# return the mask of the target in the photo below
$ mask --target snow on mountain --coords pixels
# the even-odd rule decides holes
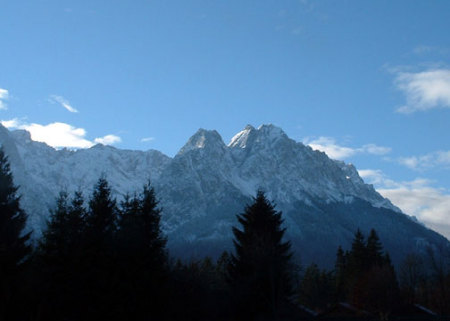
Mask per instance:
[[[22,130],[10,131],[0,125],[0,141],[9,157],[14,177],[22,195],[22,205],[29,214],[28,228],[35,230],[34,237],[38,238],[46,225],[46,220],[58,194],[63,189],[70,192],[80,189],[88,198],[95,183],[102,174],[108,179],[116,196],[120,199],[126,194],[139,190],[148,179],[153,183],[163,208],[163,228],[169,239],[169,247],[178,255],[198,256],[206,254],[216,255],[231,245],[231,226],[236,224],[235,215],[240,213],[258,189],[263,189],[283,212],[288,234],[293,240],[294,249],[301,250],[306,241],[320,237],[321,247],[328,250],[323,253],[322,249],[303,251],[307,261],[319,253],[327,255],[334,251],[338,244],[348,244],[356,228],[378,227],[380,235],[388,238],[387,242],[395,251],[398,241],[400,250],[407,243],[423,243],[430,244],[440,242],[442,237],[407,218],[400,210],[374,190],[373,186],[364,183],[353,165],[331,159],[324,153],[291,139],[278,127],[271,125],[263,125],[256,128],[249,125],[231,139],[227,146],[217,131],[200,129],[194,134],[173,158],[154,150],[144,151],[123,150],[108,146],[96,145],[88,149],[74,150],[56,150],[43,143],[32,141],[28,132]],[[400,230],[401,237],[389,241],[389,232]]]

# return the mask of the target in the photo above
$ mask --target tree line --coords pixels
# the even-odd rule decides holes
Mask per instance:
[[[282,214],[261,190],[237,218],[239,226],[232,228],[234,252],[224,252],[216,262],[207,257],[201,260],[183,262],[170,257],[166,246],[167,240],[161,230],[161,212],[155,191],[148,182],[139,192],[126,196],[120,203],[112,196],[110,186],[105,177],[100,177],[94,187],[92,194],[86,197],[80,190],[69,196],[65,191],[59,194],[42,238],[34,248],[30,244],[30,233],[24,232],[27,216],[20,206],[20,201],[7,158],[0,149],[0,320],[297,320],[303,318],[312,318],[314,314],[304,315],[304,311],[324,312],[340,302],[345,302],[386,319],[400,306],[419,302],[443,315],[450,313],[450,270],[430,251],[432,269],[427,268],[422,257],[414,254],[408,256],[397,274],[375,231],[371,231],[367,238],[358,230],[348,251],[338,248],[334,270],[324,270],[314,264],[304,267],[294,264],[290,241],[285,241]]]

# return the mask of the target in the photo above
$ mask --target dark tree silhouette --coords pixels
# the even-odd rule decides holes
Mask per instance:
[[[80,309],[77,304],[80,293],[79,285],[83,269],[80,265],[80,260],[83,254],[81,249],[83,232],[85,227],[85,210],[83,206],[84,201],[81,192],[76,192],[70,203],[66,192],[62,191],[56,201],[56,208],[51,213],[47,228],[39,244],[35,263],[39,268],[40,277],[43,283],[39,287],[42,294],[40,298],[41,305],[40,314],[47,319],[60,319],[67,318]]]
[[[70,240],[68,232],[70,228],[68,222],[68,196],[66,192],[62,191],[56,201],[56,208],[51,212],[49,221],[47,224],[47,228],[44,232],[39,245],[40,249],[40,253],[44,260],[54,261],[55,260],[60,260],[64,262],[68,254],[68,244]],[[49,263],[54,266],[57,262],[53,262]]]
[[[125,312],[124,318],[137,318],[146,315],[155,317],[163,312],[168,268],[167,252],[165,247],[166,239],[163,235],[160,227],[161,211],[158,207],[158,203],[156,199],[154,189],[147,183],[139,195],[135,195],[131,198],[127,196],[122,204],[121,217],[117,237],[118,264],[120,273],[120,300]]]
[[[100,246],[109,242],[110,242],[116,230],[117,226],[118,211],[116,202],[111,195],[111,189],[105,177],[103,176],[99,178],[96,184],[91,198],[89,202],[89,209],[86,217],[87,229],[87,234],[89,241],[93,242],[95,246]]]
[[[337,252],[336,257],[335,268],[336,294],[336,298],[337,300],[341,299],[341,301],[344,296],[345,297],[347,272],[346,270],[347,266],[347,262],[348,254],[344,253],[344,252],[341,246],[339,246]]]
[[[17,280],[18,273],[22,264],[25,260],[30,252],[30,248],[27,243],[31,233],[24,233],[27,216],[21,208],[19,203],[20,198],[17,194],[18,187],[14,185],[13,178],[8,160],[2,148],[0,148],[0,320],[4,320],[8,319],[8,310],[12,310],[10,304],[13,296],[14,285]]]
[[[313,263],[307,267],[305,272],[301,280],[299,288],[299,300],[301,304],[317,312],[324,311],[333,301],[335,294],[335,281],[333,273],[325,270],[320,270],[318,266]]]
[[[235,253],[230,260],[229,275],[233,295],[237,300],[237,312],[239,317],[250,320],[261,314],[267,316],[276,318],[279,313],[279,309],[291,292],[291,259],[290,242],[282,242],[285,229],[281,227],[283,221],[281,217],[282,213],[275,210],[274,205],[269,202],[262,191],[258,191],[253,204],[246,206],[244,213],[237,216],[238,221],[242,226],[242,230],[233,226]]]
[[[341,248],[338,249],[337,258],[335,266],[336,280],[337,280],[338,300],[346,300],[358,307],[377,313],[381,316],[386,317],[391,313],[394,308],[395,302],[399,302],[399,293],[397,279],[388,253],[384,253],[382,245],[375,230],[372,229],[366,243],[364,237],[359,228],[355,234],[350,251],[344,254]]]
[[[369,236],[367,240],[367,254],[366,254],[368,262],[366,263],[370,266],[374,266],[375,265],[379,266],[384,263],[383,251],[383,247],[375,230],[371,229]]]
[[[114,245],[114,241],[117,230],[118,210],[116,202],[112,197],[109,184],[103,175],[97,182],[89,201],[89,205],[86,215],[86,227],[83,234],[82,255],[80,264],[81,268],[85,271],[80,279],[81,288],[84,293],[80,293],[80,297],[84,305],[86,315],[93,319],[115,319],[115,313],[114,309],[116,301],[119,278],[117,274],[117,268],[116,251]]]

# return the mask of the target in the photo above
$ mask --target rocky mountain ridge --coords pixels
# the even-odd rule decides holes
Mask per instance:
[[[257,128],[248,125],[226,145],[217,131],[200,129],[194,134],[172,159],[156,150],[142,151],[122,150],[110,146],[96,145],[92,148],[73,151],[65,149],[56,150],[43,143],[33,141],[28,132],[22,130],[10,131],[0,125],[0,141],[9,157],[16,184],[20,186],[23,207],[29,214],[28,228],[33,229],[37,239],[46,225],[46,220],[60,190],[71,192],[81,188],[87,198],[100,174],[105,174],[119,200],[127,193],[138,191],[147,180],[151,181],[160,199],[163,210],[162,223],[169,240],[168,244],[174,254],[187,256],[218,255],[222,250],[231,248],[231,226],[236,224],[235,215],[240,213],[258,189],[264,190],[283,212],[288,237],[293,240],[293,247],[307,261],[326,256],[334,252],[339,244],[348,245],[356,228],[367,230],[376,226],[388,249],[400,252],[411,246],[421,248],[425,246],[446,242],[445,238],[413,221],[361,179],[353,165],[331,159],[324,153],[291,139],[278,127],[271,125],[263,125]]]

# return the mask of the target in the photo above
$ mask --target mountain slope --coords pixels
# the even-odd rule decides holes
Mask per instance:
[[[168,234],[170,250],[176,255],[188,256],[218,255],[222,250],[231,248],[231,226],[236,224],[235,214],[240,213],[259,188],[265,190],[268,197],[277,203],[277,208],[283,211],[288,238],[293,239],[293,247],[305,262],[314,261],[325,264],[331,264],[338,245],[348,246],[355,230],[360,228],[367,233],[370,228],[375,227],[393,256],[400,258],[413,248],[422,249],[429,245],[448,244],[445,238],[413,221],[361,179],[354,166],[328,158],[326,154],[312,149],[291,139],[279,128],[272,125],[263,125],[257,128],[248,125],[226,145],[217,132],[200,129],[191,137],[174,158],[170,158],[159,152],[152,150],[144,152],[118,149],[108,146],[97,145],[89,149],[74,151],[53,149],[45,144],[32,141],[27,131],[10,131],[0,126],[0,141],[9,156],[16,183],[21,186],[22,204],[30,215],[29,227],[35,231],[34,236],[38,238],[59,191],[65,189],[70,192],[80,188],[88,197],[96,180],[103,173],[112,185],[114,193],[120,198],[126,193],[138,190],[149,178],[155,187],[163,209],[163,229]]]

